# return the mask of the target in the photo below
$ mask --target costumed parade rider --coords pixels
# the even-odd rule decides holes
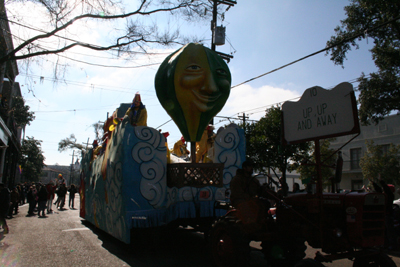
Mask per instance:
[[[186,158],[189,156],[190,152],[191,151],[187,150],[186,142],[183,136],[182,136],[180,140],[177,141],[174,145],[173,150],[173,154],[174,154],[178,157],[182,158]]]
[[[137,91],[130,107],[125,114],[124,118],[127,117],[129,118],[129,122],[130,122],[132,126],[147,126],[147,111],[141,100],[140,94]]]
[[[214,131],[214,126],[212,125],[208,125],[204,131],[200,141],[196,143],[196,162],[199,163],[208,163],[213,162],[214,156],[214,140],[216,135],[214,134],[213,129]]]

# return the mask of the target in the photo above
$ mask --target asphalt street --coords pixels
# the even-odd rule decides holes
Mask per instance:
[[[56,210],[53,204],[54,213],[46,215],[45,219],[37,216],[27,217],[28,205],[19,206],[19,214],[8,220],[10,231],[1,242],[0,252],[1,258],[1,266],[22,266],[26,267],[35,266],[129,266],[112,254],[108,252],[101,246],[102,242],[93,233],[89,228],[82,224],[78,209],[72,209]],[[75,202],[75,207],[79,209],[79,202]],[[79,201],[78,194],[75,201]]]
[[[75,209],[58,210],[44,218],[36,216],[27,217],[28,205],[19,206],[19,213],[7,221],[11,232],[0,242],[0,266],[26,267],[43,266],[94,266],[98,267],[121,266],[150,267],[189,266],[212,267],[209,248],[202,234],[180,228],[175,230],[150,234],[142,230],[135,233],[132,245],[127,245],[103,232],[79,217],[79,198],[76,194],[75,203]],[[252,242],[252,250],[250,266],[255,267],[267,266],[262,254],[259,250],[259,243]],[[325,264],[327,266],[352,267],[352,261],[346,259]],[[389,253],[399,267],[400,265],[400,253]],[[316,250],[307,248],[307,257],[314,257]]]
[[[149,235],[142,231],[137,232],[134,244],[127,245],[105,233],[79,217],[79,199],[78,194],[75,199],[75,209],[58,210],[51,214],[46,214],[45,219],[37,216],[27,216],[28,204],[19,207],[19,213],[7,221],[11,232],[0,242],[0,252],[1,266],[29,267],[40,266],[72,266],[94,266],[99,267],[122,266],[150,267],[185,266],[211,266],[211,262],[208,256],[207,246],[202,234],[197,233],[183,229]]]

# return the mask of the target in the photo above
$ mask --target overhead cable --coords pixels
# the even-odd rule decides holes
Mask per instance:
[[[235,115],[241,113],[246,113],[252,111],[254,112],[252,113],[247,115],[250,115],[261,112],[265,111],[266,108],[276,105],[279,105],[283,103],[284,102],[288,101],[292,101],[300,98],[301,97],[297,97],[295,98],[294,98],[278,102],[264,106],[259,107],[244,111],[236,113],[235,114]],[[346,81],[350,83],[354,83],[358,82],[358,78],[355,78],[348,81]],[[331,89],[335,87],[336,86],[329,86],[331,87],[327,87],[327,89]],[[265,109],[261,111],[256,111],[259,109]],[[371,77],[369,75],[365,77],[367,78]],[[357,88],[356,86],[355,88]]]
[[[103,67],[114,68],[136,68],[147,67],[152,66],[159,65],[162,63],[155,63],[142,65],[126,67],[122,66],[114,66],[106,65],[91,63],[79,60],[73,59],[69,57],[58,54],[56,55],[62,57],[63,57],[67,59],[81,63],[90,65],[95,66]]]
[[[22,27],[41,32],[47,34],[48,32],[44,30],[36,28],[31,27],[5,18],[0,17],[0,20],[2,20],[13,23]],[[142,54],[147,54],[145,55],[152,54],[168,54],[166,53],[153,53],[134,51],[124,51],[125,53]],[[78,43],[82,43],[82,42],[55,34],[53,36],[70,41]],[[109,49],[112,51],[121,52],[117,49]],[[84,44],[91,45],[87,43],[86,43]],[[91,46],[95,46],[97,45],[93,45]]]
[[[343,40],[342,41],[325,48],[313,53],[299,59],[287,64],[275,69],[268,72],[255,77],[245,81],[241,83],[231,87],[231,89],[247,83],[267,75],[272,73],[289,66],[293,64],[313,56],[326,51],[335,47],[341,44],[352,40],[358,37],[365,35],[366,32],[372,32],[379,28],[384,26],[399,19],[400,19],[400,16],[397,16],[396,18],[374,27],[370,29],[365,30],[361,32]]]
[[[103,67],[112,68],[116,68],[131,69],[136,68],[147,67],[161,64],[161,62],[157,63],[148,64],[135,66],[119,66],[105,65],[92,63],[75,59],[56,53],[55,55],[77,62],[89,65]],[[45,51],[47,50],[48,52],[48,49],[40,45],[36,45]],[[17,38],[23,41],[25,41],[25,40],[15,35],[11,34],[12,35]]]

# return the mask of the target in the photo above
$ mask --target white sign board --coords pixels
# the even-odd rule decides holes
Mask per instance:
[[[354,94],[353,87],[350,83],[345,82],[338,85],[330,91],[317,86],[307,89],[303,94],[300,100],[296,102],[286,101],[282,107],[283,115],[284,139],[288,143],[313,140],[349,134],[359,132],[359,127],[357,111]]]

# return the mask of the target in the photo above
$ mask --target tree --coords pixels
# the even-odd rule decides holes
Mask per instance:
[[[385,182],[400,185],[400,180],[399,176],[400,170],[400,145],[390,144],[388,149],[384,151],[382,146],[378,145],[375,145],[372,140],[366,142],[367,147],[367,151],[360,160],[360,165],[364,177],[373,179],[377,178],[379,174]]]
[[[334,176],[335,167],[337,156],[333,155],[334,150],[329,148],[330,146],[330,139],[325,139],[320,141],[320,150],[322,166],[321,167],[321,175],[322,183],[328,184],[329,180],[328,179]],[[317,173],[315,162],[315,144],[313,141],[310,151],[310,156],[309,160],[304,161],[305,164],[298,165],[297,170],[300,174],[300,179],[305,180],[311,179],[316,177]]]
[[[286,180],[286,170],[293,170],[298,163],[308,154],[309,148],[309,143],[305,142],[305,143],[286,145],[282,145],[282,136],[281,107],[276,106],[271,108],[266,111],[266,115],[253,125],[251,125],[247,134],[247,155],[251,160],[255,162],[256,168],[261,170],[265,168],[270,168],[275,171],[276,168],[282,173],[282,177]]]
[[[80,150],[82,154],[86,153],[86,148],[84,145],[77,143],[77,140],[74,134],[71,134],[70,137],[61,140],[58,145],[58,150],[59,152],[63,152],[69,149],[76,149]],[[100,142],[104,133],[104,128],[103,130],[104,123],[103,123],[99,121],[99,122],[92,124],[96,136],[95,139],[96,140],[100,143]]]
[[[83,153],[87,152],[86,151],[86,148],[81,144],[77,143],[77,140],[74,134],[71,134],[70,137],[68,137],[64,139],[61,140],[58,145],[58,151],[61,152],[65,151],[69,149],[78,149]]]
[[[45,157],[43,156],[43,152],[41,148],[41,140],[36,140],[32,137],[27,137],[22,141],[21,150],[21,156],[19,161],[23,171],[22,172],[23,176],[29,181],[38,181],[42,170],[45,164],[44,163]]]
[[[397,0],[351,0],[351,4],[345,7],[347,18],[341,21],[341,25],[335,28],[336,35],[327,42],[327,46],[336,45],[326,53],[331,53],[331,60],[336,64],[342,66],[347,53],[351,50],[351,47],[360,48],[357,42],[366,39],[373,40],[374,45],[371,51],[372,57],[379,71],[366,75],[362,73],[358,80],[359,84],[358,89],[360,93],[358,100],[360,104],[359,114],[362,124],[367,125],[372,122],[377,123],[393,111],[400,111],[400,2]]]
[[[97,140],[100,144],[100,140],[101,141],[104,134],[104,128],[103,130],[104,123],[103,123],[99,121],[99,122],[92,124],[92,126],[94,129],[95,136],[95,140]]]
[[[31,124],[29,123],[35,119],[34,112],[29,111],[30,107],[27,105],[25,105],[25,102],[23,98],[19,96],[15,96],[17,97],[13,97],[13,102],[12,100],[13,105],[12,109],[9,112],[13,114],[16,124],[20,126],[24,127]]]
[[[99,51],[113,50],[118,56],[132,56],[139,52],[146,52],[150,45],[169,45],[187,41],[187,37],[181,36],[178,30],[173,31],[166,25],[157,25],[153,20],[147,18],[160,14],[165,14],[175,18],[181,18],[187,21],[194,21],[209,18],[211,14],[206,10],[213,10],[210,1],[204,0],[143,0],[137,1],[136,10],[129,12],[124,12],[124,6],[123,1],[117,0],[61,0],[57,1],[39,0],[8,0],[8,4],[16,2],[26,3],[31,2],[46,10],[49,20],[48,28],[53,27],[48,32],[29,26],[28,22],[23,23],[10,20],[9,21],[22,27],[27,28],[32,32],[41,32],[37,35],[34,35],[26,40],[16,38],[12,39],[16,48],[0,57],[0,65],[6,61],[28,59],[45,55],[62,53],[74,47],[79,46]],[[93,21],[121,22],[121,19],[126,19],[126,26],[123,31],[115,27],[113,35],[109,34],[110,42],[106,44],[94,44],[82,42],[71,37],[75,34],[73,24],[82,23],[81,25]],[[56,47],[49,49],[42,42],[50,43]],[[20,21],[25,18],[19,17]]]

